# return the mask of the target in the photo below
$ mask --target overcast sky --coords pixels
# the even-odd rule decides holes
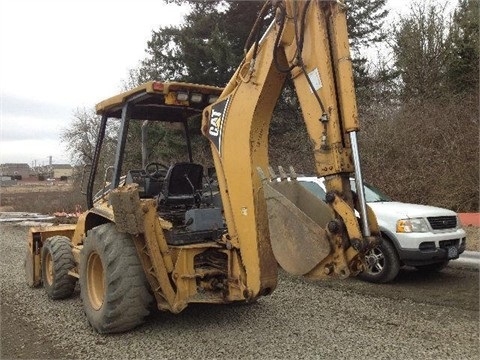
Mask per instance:
[[[65,163],[70,161],[59,140],[61,129],[67,127],[76,108],[93,108],[96,103],[120,91],[122,82],[128,75],[128,70],[138,66],[140,60],[144,58],[147,41],[151,39],[151,31],[161,26],[180,22],[185,10],[173,5],[166,6],[161,0],[0,0],[0,163],[13,162],[47,164],[49,155],[53,157],[53,163]]]
[[[53,156],[53,163],[68,163],[70,159],[59,139],[61,130],[69,125],[77,108],[93,108],[95,104],[119,92],[123,80],[127,78],[129,69],[135,68],[145,56],[146,42],[151,39],[151,31],[162,25],[179,23],[186,10],[174,5],[166,5],[160,0],[0,0],[0,163],[48,164],[49,156]],[[402,0],[389,0],[396,11],[406,5]]]

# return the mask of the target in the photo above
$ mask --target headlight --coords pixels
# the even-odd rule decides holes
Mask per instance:
[[[461,221],[459,216],[458,215],[456,216],[457,220],[457,228],[463,228],[463,225]]]
[[[425,232],[429,231],[428,228],[426,221],[422,218],[414,218],[410,219],[402,219],[397,221],[396,228],[396,232],[399,233],[423,232]]]

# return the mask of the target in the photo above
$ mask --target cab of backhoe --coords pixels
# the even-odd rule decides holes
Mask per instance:
[[[201,113],[204,108],[218,99],[223,88],[187,83],[150,81],[134,89],[107,99],[96,105],[96,113],[102,117],[96,145],[95,153],[86,191],[88,207],[92,213],[99,213],[98,209],[109,202],[109,193],[117,188],[134,184],[137,188],[140,199],[155,199],[159,216],[171,224],[172,229],[182,227],[181,235],[176,231],[167,232],[167,242],[172,245],[178,245],[196,242],[206,238],[211,239],[219,234],[209,234],[214,229],[224,229],[224,222],[222,217],[220,195],[214,178],[205,158],[194,159],[194,147],[191,142],[198,144],[200,137]],[[117,142],[112,161],[106,162],[102,157],[102,149],[106,144],[106,135],[110,131],[113,120]],[[87,220],[87,229],[103,221],[93,215],[93,222]]]

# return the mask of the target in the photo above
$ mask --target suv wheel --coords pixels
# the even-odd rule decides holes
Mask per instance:
[[[382,243],[378,246],[369,251],[366,255],[366,270],[358,276],[363,280],[374,283],[385,283],[393,280],[398,274],[400,267],[400,262],[395,249],[391,242],[385,239],[383,239]]]

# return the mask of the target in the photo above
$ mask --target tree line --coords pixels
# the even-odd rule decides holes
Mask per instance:
[[[364,175],[367,181],[382,189],[394,199],[446,207],[459,211],[479,211],[479,130],[478,126],[479,32],[479,0],[457,0],[453,12],[447,10],[447,3],[417,1],[413,3],[405,14],[395,19],[389,12],[386,0],[347,0],[347,21],[354,64],[354,71],[361,127],[359,138]],[[244,55],[246,40],[263,2],[255,1],[163,0],[167,3],[189,3],[190,9],[181,25],[161,27],[153,30],[151,38],[146,45],[145,56],[138,67],[130,71],[123,85],[128,89],[148,80],[183,81],[221,86],[227,83]],[[269,144],[270,164],[275,165],[295,165],[298,172],[309,174],[314,172],[312,151],[301,116],[298,103],[292,93],[292,88],[288,83],[277,105],[270,129]],[[63,131],[63,139],[79,163],[89,163],[98,119],[91,111],[79,109],[71,126]],[[152,160],[166,158],[175,159],[176,153],[185,153],[174,129],[151,129],[150,139],[155,142],[156,151],[151,153]],[[203,158],[201,162],[208,162],[208,144],[198,139],[194,144]],[[140,129],[133,129],[128,146],[139,149]],[[113,129],[107,133],[107,144],[115,144],[116,133]],[[138,155],[128,151],[127,165],[138,161]],[[377,57],[366,49],[379,48]],[[191,125],[191,132],[199,133],[199,129]]]

